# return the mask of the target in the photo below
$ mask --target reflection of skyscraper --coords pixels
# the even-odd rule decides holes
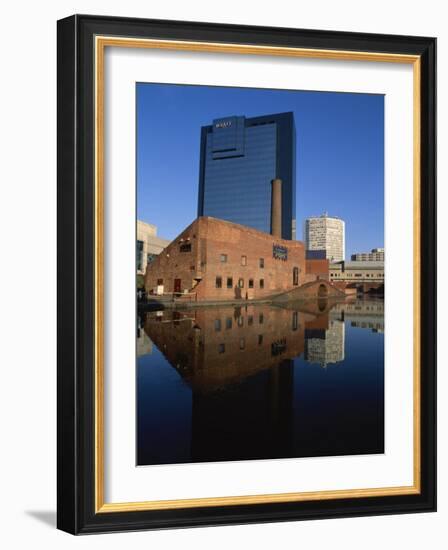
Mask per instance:
[[[325,258],[333,262],[343,261],[345,258],[345,222],[339,218],[331,217],[326,213],[319,217],[312,217],[305,220],[304,227],[304,240],[307,251],[325,251]]]
[[[232,387],[230,400],[224,392],[210,392],[192,391],[192,428],[191,451],[193,461],[206,461],[255,459],[261,456],[276,458],[291,456],[293,449],[292,444],[293,414],[294,362],[287,359],[271,368],[260,372],[256,375]]]
[[[198,216],[211,216],[254,228],[267,233],[271,232],[271,182],[276,178],[282,179],[282,221],[281,236],[285,239],[295,239],[295,130],[293,113],[289,112],[250,118],[239,116],[231,116],[214,120],[212,125],[202,127],[198,206]]]
[[[203,308],[188,312],[163,312],[163,316],[158,316],[152,312],[146,316],[145,331],[155,345],[162,350],[172,365],[196,393],[208,393],[241,383],[245,379],[256,375],[265,370],[274,369],[281,363],[301,355],[304,350],[304,329],[308,321],[314,321],[318,316],[281,308],[248,305],[244,308],[225,306],[217,308]],[[319,325],[328,327],[328,314],[324,314],[319,317]]]
[[[329,321],[328,329],[314,329],[305,331],[305,360],[311,363],[317,363],[324,367],[329,364],[336,363],[343,361],[345,357],[345,322],[333,319]]]

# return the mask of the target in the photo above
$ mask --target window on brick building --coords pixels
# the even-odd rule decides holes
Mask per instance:
[[[181,243],[179,247],[179,251],[182,252],[191,252],[191,243],[189,242],[185,243]]]
[[[259,282],[260,289],[264,289],[264,279],[260,279]]]
[[[226,320],[226,329],[231,329],[232,327],[232,318],[230,317],[229,316]]]
[[[243,327],[244,325],[244,320],[243,316],[240,315],[238,318],[237,323],[239,327]]]
[[[226,263],[228,259],[228,258],[227,254],[221,254],[220,256],[220,260],[222,263]]]
[[[241,264],[242,266],[246,266],[247,264],[247,256],[243,255],[242,257],[241,255]]]
[[[238,287],[240,288],[244,288],[244,279],[242,278],[241,277],[238,281]]]
[[[259,266],[260,268],[264,268],[264,258],[260,258],[259,261]]]
[[[215,284],[216,288],[222,288],[222,277],[218,276],[216,278],[216,282]]]
[[[253,315],[249,315],[248,318],[248,326],[252,326],[253,324]]]
[[[163,278],[159,278],[158,280],[157,278],[157,286],[159,286],[163,285]]]
[[[240,341],[240,350],[244,350],[245,348],[245,338],[241,338]]]
[[[264,320],[264,317],[262,313],[260,313],[259,318],[259,324],[263,324]]]
[[[262,345],[263,341],[263,335],[259,335],[258,338],[258,345]]]
[[[296,286],[298,285],[299,281],[299,271],[298,267],[294,267],[293,270],[293,285]]]
[[[249,288],[254,288],[254,281],[253,279],[249,279]]]
[[[228,277],[227,280],[227,288],[229,289],[233,288],[233,279],[232,277]]]
[[[220,331],[221,329],[221,321],[220,319],[216,319],[214,323],[215,329],[215,331]]]
[[[225,345],[226,344],[222,343],[221,344],[220,343],[218,347],[218,351],[221,355],[221,353],[225,353]]]

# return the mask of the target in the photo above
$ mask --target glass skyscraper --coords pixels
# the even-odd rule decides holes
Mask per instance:
[[[240,116],[231,116],[213,120],[212,124],[201,128],[201,144],[198,207],[198,216],[211,216],[251,227],[267,233],[271,233],[271,181],[276,178],[282,179],[282,239],[296,239],[295,200],[295,129],[293,113],[288,112],[251,118]]]

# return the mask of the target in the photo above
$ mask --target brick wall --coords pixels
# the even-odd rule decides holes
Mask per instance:
[[[313,275],[321,279],[329,280],[329,259],[306,259],[306,275]]]

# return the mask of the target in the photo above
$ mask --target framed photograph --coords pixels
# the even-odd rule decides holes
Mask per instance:
[[[58,22],[58,527],[72,534],[435,511],[436,507],[436,422],[435,72],[436,39],[431,38],[74,15]]]

